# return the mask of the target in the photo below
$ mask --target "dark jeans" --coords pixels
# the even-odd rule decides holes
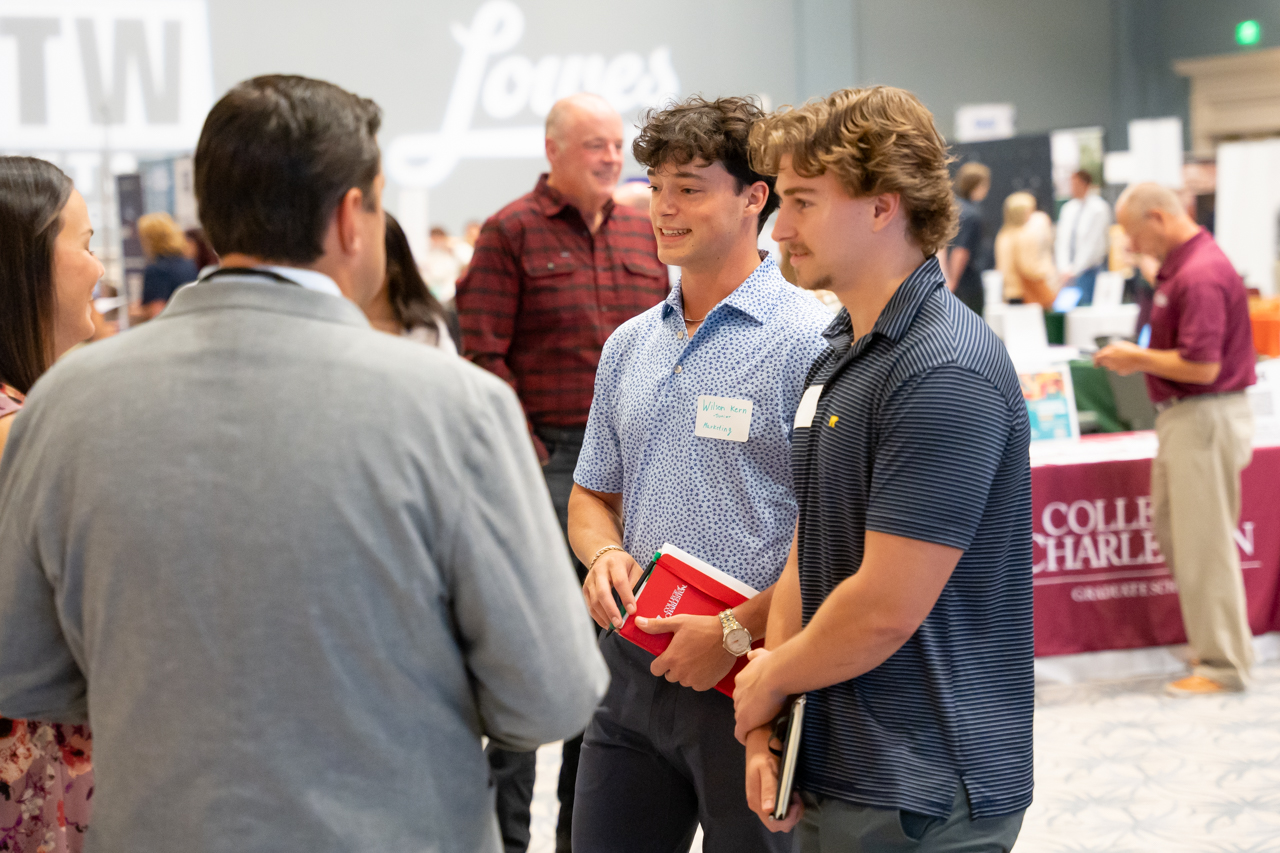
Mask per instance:
[[[733,700],[717,691],[698,692],[651,675],[649,667],[655,656],[614,634],[601,640],[600,646],[611,673],[611,684],[584,736],[573,826],[574,846],[583,853],[682,853],[688,851],[700,823],[704,832],[703,853],[791,853],[795,834],[772,834],[748,808],[745,793],[745,752],[734,736]]]
[[[536,752],[513,752],[497,748],[491,744],[486,750],[496,791],[496,810],[505,853],[525,853],[530,840],[530,809],[536,773]],[[567,538],[568,503],[573,484],[573,478],[584,435],[584,429],[538,428],[537,432],[551,456],[543,472],[560,525]],[[556,835],[556,853],[569,853],[575,787],[582,736],[577,736],[564,742],[557,794],[560,804]],[[570,551],[570,557],[580,581],[585,581],[585,568]]]

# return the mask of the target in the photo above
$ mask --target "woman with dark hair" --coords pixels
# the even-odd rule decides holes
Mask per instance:
[[[396,219],[389,212],[386,216],[386,280],[383,288],[365,312],[371,324],[377,330],[407,337],[456,354],[456,328],[451,335],[452,318],[441,304],[431,293],[417,267],[408,240]]]
[[[202,228],[189,228],[184,233],[187,243],[187,257],[194,261],[200,275],[219,266],[219,259]]]
[[[38,378],[61,354],[94,335],[91,301],[93,289],[105,270],[88,247],[92,232],[86,203],[63,172],[45,161],[23,157],[0,157],[0,453],[24,396]],[[88,727],[0,718],[0,850],[69,853],[82,849],[94,779],[90,764],[91,741]]]

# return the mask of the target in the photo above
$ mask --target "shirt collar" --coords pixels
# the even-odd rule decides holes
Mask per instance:
[[[759,323],[763,324],[772,311],[778,282],[785,283],[778,268],[777,262],[773,256],[762,252],[763,257],[760,264],[743,282],[708,313],[708,317],[723,306],[735,309]],[[682,281],[678,280],[667,296],[662,312],[663,320],[673,312],[679,313],[683,312]]]
[[[327,275],[314,270],[283,266],[264,265],[258,268],[272,272],[289,279],[303,288],[341,298],[345,298],[335,281]]]
[[[895,342],[901,339],[923,304],[945,281],[936,256],[931,256],[912,272],[897,289],[877,318],[871,333],[881,335]],[[823,335],[834,348],[852,339],[853,332],[851,320],[847,308],[843,308]]]
[[[1189,258],[1199,244],[1205,240],[1211,239],[1207,231],[1201,228],[1195,235],[1169,252],[1159,270],[1156,277],[1158,284],[1173,278]]]
[[[542,173],[535,186],[533,193],[534,204],[542,214],[549,218],[556,216],[567,207],[572,207],[560,192],[548,185],[549,173]],[[615,203],[610,198],[602,209],[602,226],[609,218]]]

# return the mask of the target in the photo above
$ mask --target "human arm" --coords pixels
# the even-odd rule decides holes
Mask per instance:
[[[622,549],[623,533],[622,494],[594,491],[575,483],[570,496],[568,508],[568,534],[570,545],[580,561],[589,569],[582,591],[590,615],[603,628],[622,626],[623,616],[613,599],[611,590],[617,591],[627,615],[635,612],[635,599],[631,590],[643,571],[629,553]],[[596,557],[597,551],[615,545],[617,550],[608,550]]]
[[[1109,233],[1112,217],[1109,205],[1100,196],[1091,196],[1088,203],[1082,213],[1082,227],[1078,242],[1078,252],[1072,275],[1078,275],[1085,270],[1106,262],[1109,254]]]
[[[980,248],[983,228],[981,218],[975,209],[965,205],[961,209],[958,230],[945,259],[945,269],[948,287],[955,292],[968,266]]]
[[[962,275],[968,265],[971,255],[968,249],[954,245],[949,251],[947,258],[948,267],[946,276],[948,288],[954,293]]]
[[[498,222],[491,218],[482,228],[476,244],[471,263],[456,285],[455,304],[461,336],[457,346],[464,357],[507,382],[519,394],[516,377],[509,367],[507,360],[514,335],[521,294],[521,270],[519,254],[510,237]],[[543,442],[533,431],[526,411],[526,425],[540,463],[547,464],[549,454]]]
[[[1176,322],[1176,349],[1145,349],[1123,340],[1103,348],[1094,357],[1095,364],[1111,369],[1122,375],[1141,372],[1176,382],[1205,385],[1213,383],[1220,375],[1223,346],[1227,336],[1228,312],[1223,287],[1239,286],[1238,282],[1199,281],[1182,288],[1168,291],[1162,286],[1160,293],[1173,303],[1167,307],[1166,322]],[[1247,316],[1239,316],[1236,321],[1247,323]],[[1153,327],[1160,321],[1153,317]]]
[[[1096,352],[1093,359],[1095,365],[1109,369],[1123,376],[1138,372],[1146,373],[1171,381],[1190,384],[1211,384],[1219,377],[1221,362],[1196,362],[1187,360],[1178,350],[1154,350],[1142,348],[1129,341],[1117,341]]]
[[[451,578],[450,600],[485,734],[505,748],[525,751],[583,730],[609,679],[578,593],[577,584],[539,466],[520,430],[523,417],[515,396],[507,386],[481,374],[476,405],[456,416],[464,418],[466,481],[460,484],[458,522],[446,568]]]
[[[928,616],[963,553],[961,549],[889,534],[867,531],[864,557],[858,571],[841,582],[826,599],[803,630],[772,650],[752,653],[752,662],[739,675],[735,695],[736,733],[742,741],[750,730],[766,724],[776,716],[787,696],[815,690],[852,679],[879,666],[907,642]]]
[[[771,725],[765,724],[747,733],[745,742],[746,794],[749,808],[758,815],[766,827],[776,832],[790,831],[803,815],[803,804],[793,794],[793,802],[784,821],[774,821],[773,816],[778,782],[779,762],[769,747],[772,736]],[[802,630],[803,618],[798,569],[798,544],[794,536],[786,566],[776,584],[768,618],[765,648],[771,650],[778,647]]]
[[[596,492],[575,483],[569,502],[569,537],[571,545],[581,561],[590,568],[583,586],[583,595],[592,616],[601,627],[622,627],[623,617],[612,595],[616,591],[628,616],[635,613],[634,586],[644,570],[626,550],[609,550],[595,558],[600,549],[613,545],[620,547],[623,540],[622,494]],[[700,691],[712,689],[731,669],[737,659],[723,647],[723,628],[717,616],[678,615],[668,618],[636,619],[636,626],[648,633],[673,633],[671,644],[651,665],[652,674]],[[773,592],[770,587],[733,609],[735,617],[755,638],[764,636]]]
[[[87,682],[63,634],[54,589],[37,555],[39,551],[31,537],[37,528],[39,505],[31,496],[36,450],[22,445],[35,442],[30,433],[25,434],[15,415],[0,418],[0,542],[5,543],[0,549],[0,715],[76,724],[87,722]]]
[[[673,633],[670,646],[651,663],[651,674],[699,691],[713,689],[729,672],[738,659],[725,649],[723,627],[718,616],[702,616],[683,614],[665,618],[636,618],[637,627],[649,634]],[[734,616],[755,639],[764,635],[774,588],[770,586],[733,609]]]
[[[1073,232],[1078,226],[1077,219],[1082,212],[1079,208],[1080,201],[1073,199],[1065,203],[1059,214],[1054,240],[1054,260],[1057,268],[1066,279],[1074,277],[1078,271],[1071,271],[1071,248],[1070,244]]]
[[[879,665],[905,643],[927,617],[952,571],[980,528],[996,473],[1004,466],[1006,479],[1020,476],[1016,466],[1026,466],[1027,428],[1026,413],[1009,368],[996,380],[957,364],[935,366],[902,381],[890,391],[875,417],[878,436],[874,447],[865,518],[860,521],[862,546],[857,565],[829,567],[845,579],[831,587],[803,630],[769,652],[753,652],[751,663],[739,674],[735,699],[738,738],[775,716],[787,691],[808,691],[849,680]],[[825,541],[801,519],[798,541],[812,549]],[[797,654],[813,655],[796,673],[786,673],[771,659],[791,667]],[[842,524],[838,513],[826,513],[823,525]],[[781,596],[790,595],[785,576]]]

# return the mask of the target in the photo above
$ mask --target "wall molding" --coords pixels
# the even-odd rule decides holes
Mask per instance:
[[[1212,157],[1218,143],[1231,140],[1257,138],[1280,135],[1280,47],[1240,53],[1174,61],[1174,72],[1190,79],[1190,126],[1193,154],[1199,157]]]

